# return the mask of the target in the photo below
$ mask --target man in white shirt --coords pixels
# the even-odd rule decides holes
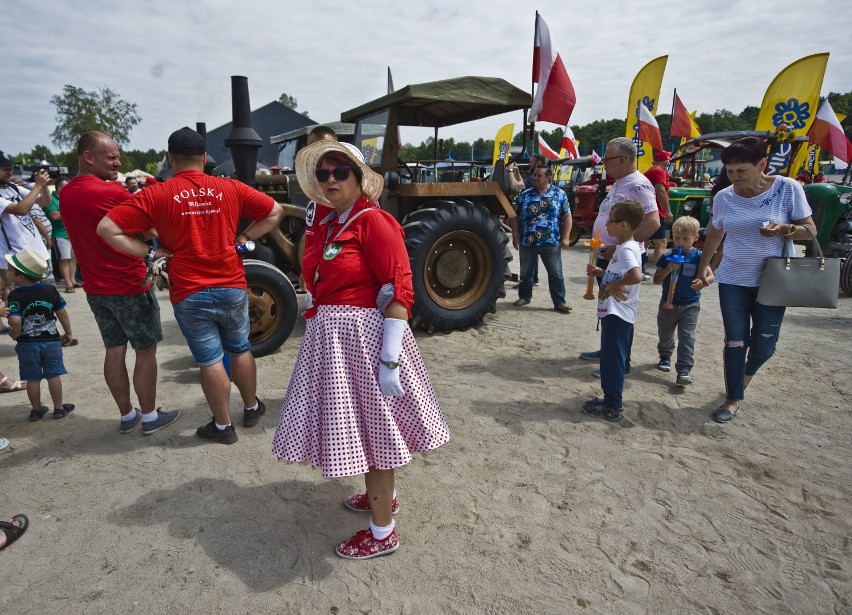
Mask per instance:
[[[31,208],[36,205],[50,205],[50,195],[48,187],[49,177],[48,172],[42,168],[34,174],[34,185],[32,190],[12,183],[13,161],[0,151],[0,251],[3,255],[17,253],[26,248],[32,248],[49,263],[50,255],[30,213]],[[5,279],[8,264],[5,259],[0,259],[0,268]]]

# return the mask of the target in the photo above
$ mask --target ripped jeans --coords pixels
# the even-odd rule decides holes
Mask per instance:
[[[774,353],[786,307],[766,306],[756,302],[759,287],[748,287],[719,283],[719,299],[725,332],[724,365],[726,396],[729,400],[738,401],[744,399],[744,376],[754,376],[758,370]]]

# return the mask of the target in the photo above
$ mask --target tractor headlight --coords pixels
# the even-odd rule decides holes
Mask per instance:
[[[847,192],[840,195],[839,200],[841,204],[846,205],[850,204],[851,201],[852,203],[852,192]]]

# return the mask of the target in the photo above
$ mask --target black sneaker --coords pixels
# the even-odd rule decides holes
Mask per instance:
[[[670,359],[661,357],[657,365],[657,369],[664,372],[669,372],[671,369]]]
[[[244,409],[243,427],[249,428],[255,426],[266,411],[265,405],[256,396],[256,399],[258,406],[256,410],[252,410]]]
[[[693,382],[692,378],[690,374],[686,372],[682,372],[677,374],[676,384],[680,386],[684,386],[691,385]]]
[[[197,429],[197,435],[202,438],[212,440],[229,445],[234,443],[239,439],[233,426],[234,425],[229,425],[226,429],[222,430],[218,429],[215,423],[215,419],[211,419],[211,421]]]

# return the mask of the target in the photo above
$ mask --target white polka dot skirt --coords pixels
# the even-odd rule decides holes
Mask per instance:
[[[399,360],[400,380],[405,396],[389,397],[382,395],[378,381],[378,369],[383,333],[383,317],[377,309],[335,305],[320,307],[316,315],[308,321],[274,437],[272,452],[278,458],[294,462],[308,462],[321,469],[324,477],[333,478],[367,473],[369,467],[385,470],[403,466],[410,462],[412,451],[422,452],[437,448],[449,440],[449,429],[432,387],[424,364],[410,330],[406,331]]]

